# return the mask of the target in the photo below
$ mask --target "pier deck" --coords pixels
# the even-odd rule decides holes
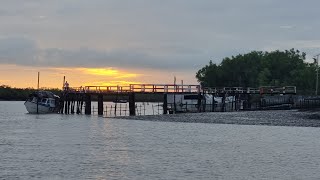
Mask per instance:
[[[147,95],[158,94],[163,94],[163,113],[167,114],[168,109],[167,96],[169,94],[193,94],[198,95],[198,102],[197,106],[198,108],[198,112],[201,112],[201,107],[202,103],[203,95],[208,94],[212,95],[214,99],[214,97],[221,97],[224,102],[227,96],[236,96],[235,104],[241,96],[245,96],[249,101],[251,95],[276,94],[296,94],[296,86],[274,87],[246,88],[240,87],[207,88],[203,88],[199,85],[188,85],[166,84],[131,84],[127,86],[84,86],[78,87],[64,88],[60,104],[61,104],[60,113],[71,114],[75,113],[80,114],[82,110],[83,105],[85,109],[85,114],[91,114],[91,106],[92,96],[97,96],[98,104],[98,114],[101,115],[103,114],[103,106],[104,96],[127,96],[129,101],[129,111],[131,116],[135,115],[136,94],[143,94]]]

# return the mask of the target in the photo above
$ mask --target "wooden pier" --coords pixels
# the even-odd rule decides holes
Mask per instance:
[[[196,95],[198,99],[196,105],[198,109],[198,112],[209,111],[215,111],[214,98],[217,97],[222,97],[222,106],[221,111],[224,111],[226,98],[228,96],[234,96],[236,101],[232,102],[232,106],[236,111],[239,107],[240,99],[244,99],[248,102],[244,108],[251,107],[250,99],[253,95],[276,94],[296,94],[296,89],[294,86],[278,87],[268,87],[252,88],[234,87],[212,88],[203,88],[199,85],[178,85],[156,84],[132,84],[128,86],[90,86],[67,88],[63,89],[60,104],[60,109],[59,113],[64,114],[81,114],[84,106],[84,114],[88,115],[92,114],[91,103],[95,99],[98,103],[98,115],[103,115],[103,107],[104,97],[111,96],[116,97],[116,101],[121,100],[117,97],[126,97],[129,104],[129,116],[136,116],[136,102],[138,102],[135,95],[142,94],[148,96],[161,95],[163,114],[168,114],[168,95]],[[205,94],[209,94],[213,96],[212,103],[213,101],[211,108],[207,109],[203,97]],[[174,102],[174,111],[176,105]]]

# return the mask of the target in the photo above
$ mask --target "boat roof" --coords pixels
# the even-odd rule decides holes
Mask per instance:
[[[53,93],[49,91],[36,91],[34,92],[29,95],[30,97],[33,96],[43,98],[61,98],[57,95],[56,95]]]

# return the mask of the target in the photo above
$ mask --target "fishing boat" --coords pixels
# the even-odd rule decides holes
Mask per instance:
[[[24,104],[27,110],[30,114],[44,114],[58,112],[59,108],[59,101],[60,97],[56,95],[49,91],[38,91],[31,93],[28,98],[25,102]]]

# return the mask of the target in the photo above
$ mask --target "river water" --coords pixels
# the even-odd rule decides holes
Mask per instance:
[[[81,115],[62,115],[58,114],[44,115],[27,115],[22,102],[0,102],[0,179],[152,179],[302,179],[320,179],[320,133],[319,128],[305,127],[267,126],[171,122],[160,122],[118,119]]]

